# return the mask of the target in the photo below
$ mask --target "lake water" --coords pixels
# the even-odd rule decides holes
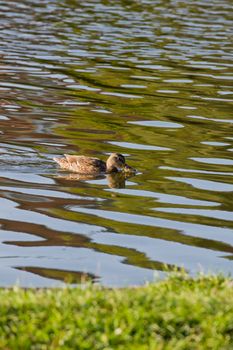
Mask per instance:
[[[200,271],[233,274],[233,117],[232,4],[232,0],[170,1],[155,0],[121,1],[36,0],[0,1],[0,97],[0,286],[10,286],[18,282],[23,286],[55,286],[67,282],[78,283],[87,279],[108,286],[138,285],[154,279],[157,274],[162,276],[175,268],[183,268],[193,275]],[[65,153],[95,156],[105,160],[111,152],[124,153],[128,163],[138,170],[136,175],[126,179],[122,175],[94,178],[86,178],[60,171],[52,159]]]

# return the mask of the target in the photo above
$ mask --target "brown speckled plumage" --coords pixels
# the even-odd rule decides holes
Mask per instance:
[[[76,172],[80,174],[93,174],[110,173],[120,171],[126,167],[130,168],[125,162],[124,156],[118,153],[111,154],[106,163],[103,161],[97,158],[88,157],[84,156],[79,156],[69,155],[65,154],[65,157],[59,158],[53,158],[59,164],[61,168],[66,170]]]

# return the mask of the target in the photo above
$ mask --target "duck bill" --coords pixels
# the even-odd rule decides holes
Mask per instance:
[[[123,169],[125,172],[130,173],[135,173],[136,171],[136,169],[132,167],[127,164],[126,163]]]

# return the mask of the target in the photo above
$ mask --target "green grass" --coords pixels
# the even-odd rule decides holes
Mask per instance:
[[[165,280],[137,288],[116,289],[112,290],[91,285],[86,288],[44,289],[36,290],[32,289],[26,290],[19,288],[0,290],[0,349],[50,349],[89,349],[93,350],[104,349],[138,350],[183,349],[209,349],[214,350],[233,349],[233,283],[231,279],[220,276],[200,276],[194,280],[183,274],[169,277]]]

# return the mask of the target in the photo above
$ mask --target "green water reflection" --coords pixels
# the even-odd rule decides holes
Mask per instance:
[[[0,239],[2,247],[1,285],[12,285],[18,278],[23,285],[52,285],[58,281],[79,283],[83,277],[108,285],[122,285],[137,284],[153,279],[154,272],[183,267],[192,274],[199,270],[232,273],[233,234],[232,205],[233,180],[232,111],[232,48],[231,1],[223,0],[191,2],[167,1],[78,1],[74,0],[58,2],[51,0],[38,2],[31,1],[0,1],[2,17],[0,37],[1,75],[0,90],[0,158],[1,224]],[[137,174],[126,179],[122,176],[84,178],[57,170],[52,158],[65,153],[95,156],[105,160],[110,152],[119,152],[125,155],[129,164],[138,170]]]

